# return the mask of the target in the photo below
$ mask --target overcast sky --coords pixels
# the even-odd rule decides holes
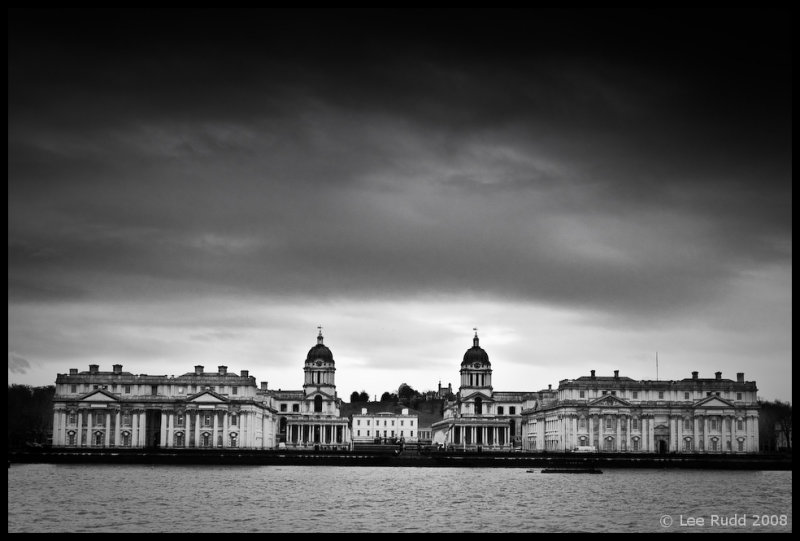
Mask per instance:
[[[421,391],[459,381],[459,365],[476,328],[493,365],[494,390],[533,391],[596,371],[639,379],[678,379],[744,373],[766,399],[792,400],[791,13],[738,11],[287,12],[267,10],[243,12],[187,11],[8,12],[8,382],[47,386],[71,368],[109,370],[116,362],[132,373],[180,375],[200,365],[246,371],[272,388],[301,389],[305,354],[315,343],[319,324],[334,355],[339,397],[363,390],[377,397],[404,382]]]

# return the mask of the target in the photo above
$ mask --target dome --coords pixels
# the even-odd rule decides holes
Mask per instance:
[[[473,346],[465,352],[461,366],[473,365],[475,363],[479,363],[490,366],[489,357],[485,350],[479,346],[479,342],[477,334],[476,334],[473,340]]]
[[[323,344],[323,337],[320,328],[320,332],[317,338],[317,344],[310,349],[307,355],[306,362],[312,362],[321,359],[322,361],[334,363],[331,350]]]

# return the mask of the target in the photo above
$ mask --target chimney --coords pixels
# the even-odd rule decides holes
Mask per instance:
[[[226,375],[227,370],[227,366],[222,366],[221,364],[218,368],[218,371],[219,375]]]
[[[89,372],[92,374],[97,374],[99,371],[99,365],[94,364],[90,364],[92,365],[89,365]]]
[[[591,370],[590,372],[591,376],[591,379],[595,379],[595,370]]]
[[[366,415],[367,413],[367,408],[362,408],[361,411],[362,415]]]
[[[69,372],[69,375],[78,375],[78,369],[76,368],[71,368]]]
[[[619,377],[619,370],[614,370],[614,379],[618,379]]]
[[[117,364],[113,365],[113,373],[116,374],[121,374],[122,372],[122,365],[120,364]]]
[[[715,372],[716,381],[717,380],[721,380],[722,372]]]
[[[242,370],[240,371],[242,379],[243,378],[245,378],[249,377],[249,371],[247,370]]]
[[[693,380],[697,380],[698,378],[698,371],[693,371],[692,374],[692,378]]]
[[[402,415],[406,415],[410,414],[407,412],[409,412],[408,408],[403,408],[402,411]]]
[[[203,374],[203,369],[205,368],[201,365],[197,365],[193,368],[195,368],[195,375],[199,375],[198,376]]]
[[[265,391],[268,390],[268,382],[266,381],[262,381],[261,384],[261,390]]]
[[[744,373],[737,373],[737,382],[740,383],[744,383]]]
[[[548,384],[548,390],[552,390],[552,384]]]

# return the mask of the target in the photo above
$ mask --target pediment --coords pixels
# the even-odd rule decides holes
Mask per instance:
[[[489,394],[479,391],[475,391],[461,398],[461,402],[470,402],[474,401],[477,397],[481,398],[482,402],[493,402],[494,400]]]
[[[224,403],[229,402],[225,398],[212,391],[203,391],[187,398],[186,402],[193,403]]]
[[[735,407],[734,404],[727,400],[717,396],[711,396],[703,399],[698,402],[693,406],[696,408],[728,408]]]
[[[97,389],[89,393],[80,399],[80,401],[85,402],[118,402],[118,398],[110,393],[106,391],[101,389]]]
[[[319,390],[315,390],[307,395],[305,397],[306,400],[311,399],[319,395],[320,396],[327,400],[334,400],[335,396],[324,392]]]
[[[612,395],[605,395],[607,396],[602,396],[589,403],[590,406],[617,407],[630,407],[630,403],[616,396]]]

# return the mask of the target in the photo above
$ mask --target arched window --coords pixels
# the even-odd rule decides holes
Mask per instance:
[[[76,436],[75,432],[69,432],[68,435],[68,445],[70,446],[74,446],[76,441]]]
[[[481,413],[482,415],[482,398],[480,397],[476,397],[475,402],[475,413],[480,415]]]
[[[210,447],[211,445],[211,435],[207,432],[202,434],[202,447]]]
[[[175,439],[174,443],[176,447],[183,447],[184,445],[184,433],[178,431],[175,435]]]
[[[101,432],[96,432],[95,435],[95,445],[98,446],[102,446],[103,444],[103,433]]]
[[[130,432],[124,431],[126,432],[122,432],[122,446],[127,447],[131,446],[131,436]]]
[[[314,412],[317,413],[321,413],[322,411],[322,397],[318,394],[314,399]]]
[[[237,447],[237,435],[236,433],[232,433],[231,435],[230,433],[230,447],[234,447],[233,448]]]

